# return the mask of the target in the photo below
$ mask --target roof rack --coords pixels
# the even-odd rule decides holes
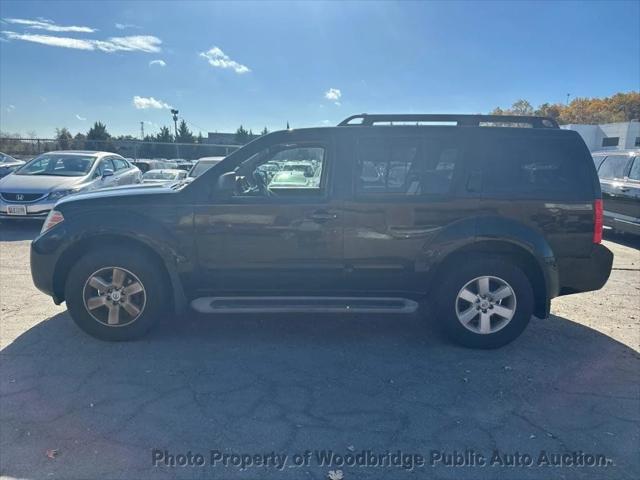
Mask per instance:
[[[364,113],[348,117],[338,124],[338,126],[371,126],[377,123],[391,123],[395,122],[408,123],[435,123],[444,122],[451,123],[455,122],[457,126],[479,126],[483,123],[490,123],[503,124],[507,123],[518,124],[527,124],[534,128],[559,128],[558,123],[553,119],[548,117],[534,116],[504,115],[449,114],[368,114]],[[353,120],[361,119],[360,123],[352,123]]]

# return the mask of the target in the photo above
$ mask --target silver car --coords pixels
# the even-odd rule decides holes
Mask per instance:
[[[44,219],[59,199],[74,193],[108,187],[140,183],[142,174],[139,170],[122,157],[113,153],[89,151],[56,151],[40,155],[0,180],[0,219],[14,219],[37,218]]]

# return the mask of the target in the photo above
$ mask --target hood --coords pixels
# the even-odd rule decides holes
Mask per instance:
[[[14,173],[0,179],[0,191],[10,193],[48,193],[55,190],[65,190],[80,186],[86,181],[87,176],[79,177],[43,176],[37,175],[17,175]]]
[[[0,170],[4,169],[5,168],[13,168],[21,166],[25,164],[25,162],[20,160],[14,160],[10,161],[0,162]]]
[[[65,197],[58,202],[58,205],[70,202],[103,198],[118,197],[125,197],[132,196],[177,193],[171,187],[173,184],[140,184],[107,188],[85,192],[78,193]]]

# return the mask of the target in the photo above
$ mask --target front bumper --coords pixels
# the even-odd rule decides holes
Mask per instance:
[[[54,227],[47,232],[37,237],[32,241],[30,251],[30,263],[32,279],[35,286],[44,293],[52,297],[56,304],[60,304],[63,299],[63,287],[55,283],[56,266],[64,249],[64,239],[68,236],[64,223]]]
[[[601,289],[606,283],[610,275],[613,262],[613,253],[603,245],[596,243],[593,247],[592,253],[589,257],[579,258],[564,258],[558,260],[560,283],[560,295],[564,295],[597,290]]]
[[[27,202],[23,203],[15,202],[7,202],[1,199],[0,200],[0,219],[39,219],[44,220],[48,214],[50,210],[54,208],[56,202],[45,198],[34,202]],[[16,205],[24,205],[26,208],[26,215],[14,215],[8,213],[8,206],[14,206]]]

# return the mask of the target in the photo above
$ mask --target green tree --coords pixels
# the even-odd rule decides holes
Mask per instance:
[[[85,135],[81,133],[77,133],[73,138],[72,144],[72,148],[75,150],[84,150],[86,147],[85,142],[86,144],[86,135]]]
[[[59,150],[69,150],[71,147],[73,141],[73,137],[67,128],[63,127],[64,128],[56,128],[56,138]]]
[[[111,137],[106,128],[106,125],[100,122],[95,122],[86,135],[86,148],[90,150],[100,150],[109,151],[113,150],[113,146],[110,141]]]
[[[173,142],[173,136],[169,127],[164,126],[160,128],[160,132],[155,136],[155,141],[159,142],[170,143],[168,142]]]
[[[249,133],[241,124],[240,127],[236,130],[235,137],[235,141],[240,144],[245,144],[250,140]]]
[[[261,131],[260,135],[265,135],[269,133],[269,132],[266,126],[265,126],[263,130]]]
[[[286,129],[288,130],[290,129],[290,125],[288,121],[287,121],[286,125]]]
[[[189,129],[185,120],[183,119],[180,123],[178,127],[178,131],[176,139],[176,143],[194,143],[194,137],[192,133]]]

